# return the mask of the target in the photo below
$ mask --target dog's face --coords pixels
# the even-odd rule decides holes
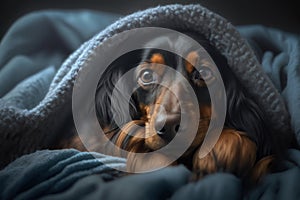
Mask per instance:
[[[215,78],[214,73],[209,64],[201,66],[199,70],[194,67],[197,63],[206,58],[201,56],[197,51],[182,52],[187,57],[183,58],[170,52],[157,49],[149,49],[144,51],[141,63],[137,67],[135,71],[135,80],[139,87],[134,94],[142,114],[141,118],[145,121],[145,145],[152,150],[156,150],[168,144],[175,136],[179,132],[185,136],[185,139],[189,139],[189,124],[197,124],[198,126],[196,137],[190,149],[191,150],[200,145],[204,138],[208,128],[211,115],[210,101],[207,84],[213,84]],[[196,93],[197,101],[194,101],[191,92]],[[152,42],[161,41],[168,41],[167,39],[159,38],[160,39]],[[177,46],[178,45],[175,41],[169,45]],[[199,110],[201,118],[199,119],[196,111]],[[188,86],[192,86],[193,91],[189,91]]]

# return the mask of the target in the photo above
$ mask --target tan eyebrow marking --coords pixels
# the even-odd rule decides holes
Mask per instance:
[[[192,73],[194,69],[194,67],[198,61],[199,57],[198,53],[196,51],[192,51],[187,55],[186,59],[185,64],[186,71],[189,73]]]
[[[165,60],[163,55],[159,53],[156,53],[152,54],[152,55],[150,59],[150,64],[142,65],[141,64],[141,69],[146,68],[148,68],[154,71],[161,77],[164,74],[166,66],[164,65],[166,65]]]
[[[158,53],[154,53],[151,57],[150,61],[153,63],[164,64],[165,64],[165,60],[162,54]]]

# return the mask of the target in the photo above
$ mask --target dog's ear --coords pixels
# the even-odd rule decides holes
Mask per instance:
[[[214,61],[217,66],[222,77],[226,92],[227,100],[227,108],[226,115],[225,124],[228,128],[232,128],[237,130],[246,132],[249,137],[255,142],[258,147],[258,158],[262,156],[270,154],[272,150],[271,147],[274,146],[272,131],[268,122],[265,115],[260,107],[254,100],[251,96],[241,84],[228,65],[226,58],[222,55],[212,46],[206,41],[201,40],[202,44],[210,55]]]
[[[234,77],[230,78],[232,80],[226,83],[226,80],[228,77],[223,78],[226,90],[227,100],[227,111],[226,115],[225,126],[239,130],[245,132],[256,144],[258,148],[258,158],[272,153],[272,149],[271,149],[273,141],[272,134],[265,116],[260,107],[251,97],[245,90],[238,82]]]
[[[126,123],[132,119],[136,119],[139,114],[139,108],[134,97],[133,90],[135,82],[132,73],[128,73],[125,79],[122,78],[126,72],[135,67],[140,61],[140,50],[136,50],[125,54],[120,57],[113,62],[105,71],[101,77],[98,83],[95,98],[96,112],[98,120],[102,128],[115,129],[119,129],[118,125],[122,125]],[[128,112],[124,111],[127,109],[129,112],[130,116],[128,116]]]

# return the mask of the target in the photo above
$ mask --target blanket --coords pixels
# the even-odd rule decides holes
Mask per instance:
[[[300,36],[295,34],[284,32],[273,28],[269,28],[257,25],[252,26],[238,27],[240,32],[248,41],[256,53],[256,55],[262,67],[284,99],[287,105],[291,118],[291,123],[293,130],[297,137],[298,141],[300,141],[300,92],[300,79],[299,75],[300,71]]]
[[[271,200],[275,199],[286,200],[284,199],[294,200],[299,199],[300,195],[298,188],[298,182],[300,175],[300,152],[297,150],[289,150],[281,172],[267,175],[259,186],[255,187],[251,192],[244,193],[242,181],[233,175],[224,173],[218,173],[207,176],[203,179],[194,183],[188,182],[192,173],[183,166],[170,167],[160,170],[148,173],[127,176],[119,178],[122,174],[115,170],[110,169],[113,167],[121,169],[125,167],[125,163],[123,159],[106,156],[98,153],[79,152],[76,150],[69,149],[67,150],[44,150],[23,156],[10,164],[4,170],[0,171],[0,199],[105,199],[109,200],[122,199],[128,200],[141,199],[149,200],[156,199],[172,199],[176,200],[187,199],[195,200],[200,198],[206,200],[221,200],[226,199],[237,200],[241,199],[250,200]]]
[[[14,162],[4,170],[0,172],[1,181],[0,185],[1,189],[0,199],[35,199],[49,194],[62,193],[68,188],[77,180],[92,174],[100,174],[99,179],[103,182],[113,179],[119,175],[118,171],[112,169],[112,167],[121,169],[125,167],[125,160],[118,158],[95,153],[80,152],[71,148],[63,151],[55,150],[49,150],[37,151],[32,154],[24,156]]]
[[[0,98],[0,142],[2,147],[0,153],[1,162],[0,163],[0,169],[10,161],[23,154],[29,153],[39,149],[47,148],[54,143],[62,132],[66,119],[71,117],[71,102],[72,73],[70,69],[77,53],[70,55],[92,36],[121,17],[115,14],[97,12],[82,10],[78,11],[45,11],[35,12],[25,16],[19,20],[14,24],[3,38],[0,45]],[[61,64],[70,56],[68,60],[63,65]]]
[[[300,103],[300,71],[299,36],[283,32],[275,29],[259,26],[249,26],[236,28],[223,18],[199,5],[170,5],[138,12],[126,17],[89,11],[63,12],[55,11],[37,12],[24,17],[15,23],[2,40],[0,46],[0,117],[1,167],[7,166],[0,172],[1,187],[0,199],[33,199],[37,198],[56,199],[76,198],[87,199],[103,198],[108,199],[116,199],[121,196],[125,199],[195,199],[200,196],[204,199],[275,199],[298,199],[300,195],[296,189],[299,176],[300,151],[291,149],[287,152],[285,166],[280,173],[268,175],[257,188],[247,194],[243,193],[243,185],[239,179],[229,174],[217,173],[195,183],[188,183],[189,171],[182,166],[163,169],[155,172],[125,177],[113,180],[117,171],[109,169],[110,163],[122,167],[125,161],[121,159],[99,155],[103,160],[95,160],[85,153],[74,150],[53,150],[35,151],[50,147],[63,132],[65,123],[71,116],[71,96],[73,84],[79,69],[88,63],[91,56],[101,43],[117,33],[134,28],[150,26],[156,26],[203,33],[227,59],[231,68],[252,95],[264,109],[274,127],[281,131],[281,139],[288,138],[291,131],[300,139],[300,125],[299,121]],[[10,162],[16,158],[32,152],[36,153],[23,156],[6,166]],[[110,181],[105,180],[104,176],[109,176]]]

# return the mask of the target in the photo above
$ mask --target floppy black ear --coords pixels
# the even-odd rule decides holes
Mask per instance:
[[[258,152],[258,158],[271,153],[274,149],[270,148],[275,146],[272,132],[269,124],[261,108],[260,107],[247,92],[245,88],[241,84],[228,65],[225,57],[220,54],[217,50],[206,41],[200,40],[201,44],[208,52],[214,61],[218,68],[223,80],[226,92],[227,100],[227,109],[226,113],[225,126],[239,130],[244,132],[257,144]]]
[[[221,63],[218,63],[220,72],[223,80],[226,92],[227,100],[227,109],[226,113],[225,126],[239,130],[245,132],[256,144],[258,149],[257,157],[258,159],[262,157],[270,154],[276,151],[274,143],[273,131],[270,126],[264,113],[260,106],[257,104],[253,98],[240,83],[228,66],[226,60]]]
[[[140,61],[140,50],[137,50],[130,52],[123,55],[114,61],[105,71],[99,81],[97,87],[95,98],[96,112],[98,120],[102,128],[117,129],[118,128],[116,120],[120,126],[128,122],[132,119],[136,119],[139,114],[138,108],[139,108],[133,95],[132,95],[135,82],[131,72],[127,74],[130,76],[123,80],[121,77],[129,70],[137,66]],[[128,113],[123,110],[128,107],[130,116],[128,116]],[[120,82],[117,84],[123,88],[116,87],[117,82]],[[128,94],[132,96],[127,97]],[[129,99],[129,102],[126,100]]]
[[[224,80],[227,98],[227,110],[225,124],[228,127],[236,129],[244,132],[257,144],[258,152],[258,158],[262,157],[271,153],[275,153],[271,148],[273,145],[273,136],[270,129],[266,118],[262,110],[256,102],[250,97],[242,86],[234,78],[229,82]]]

